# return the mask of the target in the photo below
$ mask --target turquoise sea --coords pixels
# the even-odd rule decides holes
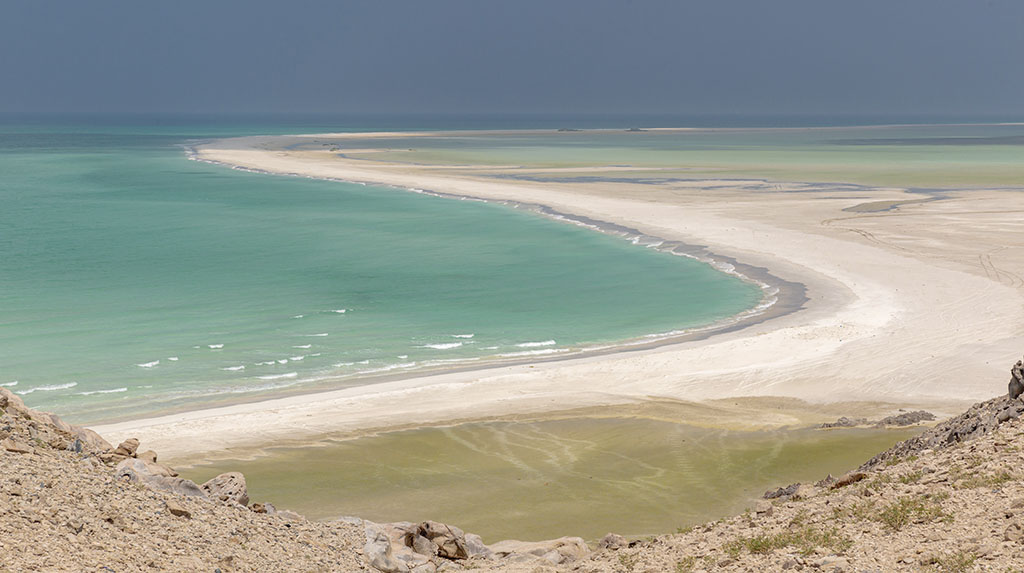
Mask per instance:
[[[802,118],[286,117],[0,117],[0,384],[22,395],[29,405],[57,412],[76,422],[93,423],[289,393],[372,383],[387,376],[521,359],[547,358],[706,325],[746,312],[763,301],[763,289],[701,263],[509,206],[441,198],[395,189],[245,172],[189,160],[188,146],[198,141],[239,135],[392,130],[466,130],[456,135],[349,142],[346,148],[389,147],[389,162],[512,165],[483,176],[576,182],[628,180],[650,184],[653,194],[676,181],[709,178],[806,182],[805,192],[879,185],[929,192],[979,186],[1013,189],[1024,187],[1024,126],[1020,122],[870,126],[871,119]],[[685,132],[626,131],[636,126],[726,126]],[[640,170],[620,175],[587,168],[626,164]],[[539,129],[546,131],[496,134],[478,130]],[[563,131],[559,128],[608,128],[612,131]],[[373,161],[378,155],[355,152],[353,158]],[[901,118],[881,118],[874,122],[901,123]]]
[[[763,297],[762,289],[694,260],[657,251],[508,206],[440,198],[393,189],[242,172],[189,160],[184,146],[206,138],[265,133],[393,129],[398,125],[260,119],[230,123],[198,119],[4,118],[0,128],[0,383],[21,395],[30,406],[57,412],[76,422],[97,422],[313,388],[337,388],[371,382],[373,376],[526,357],[547,357],[578,349],[704,325],[754,307]]]

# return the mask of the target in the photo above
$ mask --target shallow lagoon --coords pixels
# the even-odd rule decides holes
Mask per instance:
[[[324,442],[314,447],[273,448],[263,457],[247,460],[227,460],[186,470],[183,476],[201,482],[227,470],[245,473],[252,501],[268,501],[318,520],[353,515],[374,521],[439,520],[482,535],[487,543],[508,538],[536,540],[576,534],[592,541],[611,531],[626,535],[656,534],[742,512],[768,489],[799,481],[807,482],[847,472],[898,441],[919,433],[920,429],[882,430],[875,429],[743,431],[697,427],[672,418],[673,408],[660,405],[639,416],[618,417],[611,408],[606,416],[524,421],[481,422],[383,433],[354,439]]]

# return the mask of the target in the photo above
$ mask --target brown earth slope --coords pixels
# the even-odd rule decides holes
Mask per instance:
[[[156,464],[154,452],[138,453],[131,440],[115,449],[90,431],[67,425],[54,416],[27,409],[16,396],[0,388],[0,571],[412,571],[625,572],[751,571],[1021,571],[1024,564],[1024,402],[1003,397],[984,402],[879,455],[844,477],[782,488],[744,514],[672,534],[632,541],[611,534],[596,548],[588,548],[578,537],[537,543],[502,542],[485,547],[477,537],[445,524],[375,524],[357,519],[320,524],[263,503],[249,505],[240,474],[225,474],[201,487],[175,476],[172,469]]]

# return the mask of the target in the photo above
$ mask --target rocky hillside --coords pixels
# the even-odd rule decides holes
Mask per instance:
[[[828,477],[815,484],[796,484],[767,493],[765,498],[742,515],[667,535],[629,542],[610,536],[605,543],[610,549],[599,550],[574,564],[573,570],[582,572],[811,571],[881,572],[898,571],[1024,571],[1024,423],[1020,419],[1024,403],[1004,396],[984,402],[871,459],[857,470],[837,479]]]
[[[205,490],[172,475],[174,470],[162,469],[165,489],[146,487],[133,468],[109,466],[116,462],[145,468],[147,461],[136,456],[130,442],[116,450],[92,432],[66,424],[54,416],[30,410],[14,395],[0,388],[0,571],[105,571],[359,571],[365,568],[360,553],[365,541],[362,527],[346,523],[326,524],[306,521],[294,515],[258,513],[234,501],[215,499],[211,492],[216,482]],[[175,487],[186,489],[196,487],[190,496],[171,490]]]
[[[767,571],[921,571],[1024,570],[1024,402],[1004,396],[982,403],[869,460],[861,468],[837,479],[830,476],[815,484],[795,484],[772,491],[742,515],[663,536],[629,540],[611,533],[593,548],[577,537],[538,542],[504,541],[487,546],[477,536],[438,522],[377,524],[354,518],[328,523],[309,521],[266,502],[250,503],[242,474],[228,472],[202,485],[183,479],[133,439],[113,447],[91,431],[66,424],[57,417],[26,408],[16,396],[0,388],[0,571],[368,571],[428,573],[459,570],[537,572],[551,571],[610,572]]]

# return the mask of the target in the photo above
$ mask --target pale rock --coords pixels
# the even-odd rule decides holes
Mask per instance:
[[[434,543],[437,547],[437,555],[449,559],[465,559],[469,557],[465,541],[465,534],[460,528],[433,521],[426,521],[418,525],[417,533]]]
[[[135,458],[127,458],[120,462],[115,469],[115,476],[120,479],[125,479],[134,483],[140,483],[152,490],[161,491],[192,497],[207,498],[206,494],[195,482],[178,477],[168,477],[162,474],[162,470],[159,464],[150,464]]]
[[[138,439],[134,438],[129,438],[119,444],[117,448],[114,450],[114,454],[130,457],[135,455],[140,443]]]
[[[622,548],[627,545],[625,538],[620,535],[613,533],[608,533],[598,542],[598,549],[617,550]]]
[[[754,513],[758,516],[770,517],[773,513],[773,506],[771,502],[764,500],[758,500],[755,504],[754,509]]]
[[[239,472],[227,472],[219,475],[201,485],[202,490],[212,499],[230,503],[236,503],[243,506],[248,506],[249,500],[245,479],[243,474]]]
[[[380,525],[369,522],[365,522],[366,543],[363,550],[364,557],[371,567],[383,573],[404,573],[409,571],[408,564],[394,558],[391,541]]]
[[[489,547],[483,543],[482,539],[479,535],[468,533],[465,536],[465,546],[467,554],[470,558],[491,559],[494,557],[493,553]]]
[[[174,499],[166,499],[165,505],[169,513],[178,517],[191,518],[191,513],[182,505]]]
[[[587,556],[590,551],[583,539],[576,537],[564,537],[556,539],[536,542],[526,542],[515,540],[508,540],[500,541],[490,546],[496,557],[501,558],[518,555],[530,555],[543,558],[556,565],[572,562]]]
[[[148,463],[152,463],[153,464],[157,463],[157,455],[155,451],[151,450],[147,450],[147,451],[137,454],[136,457]]]

